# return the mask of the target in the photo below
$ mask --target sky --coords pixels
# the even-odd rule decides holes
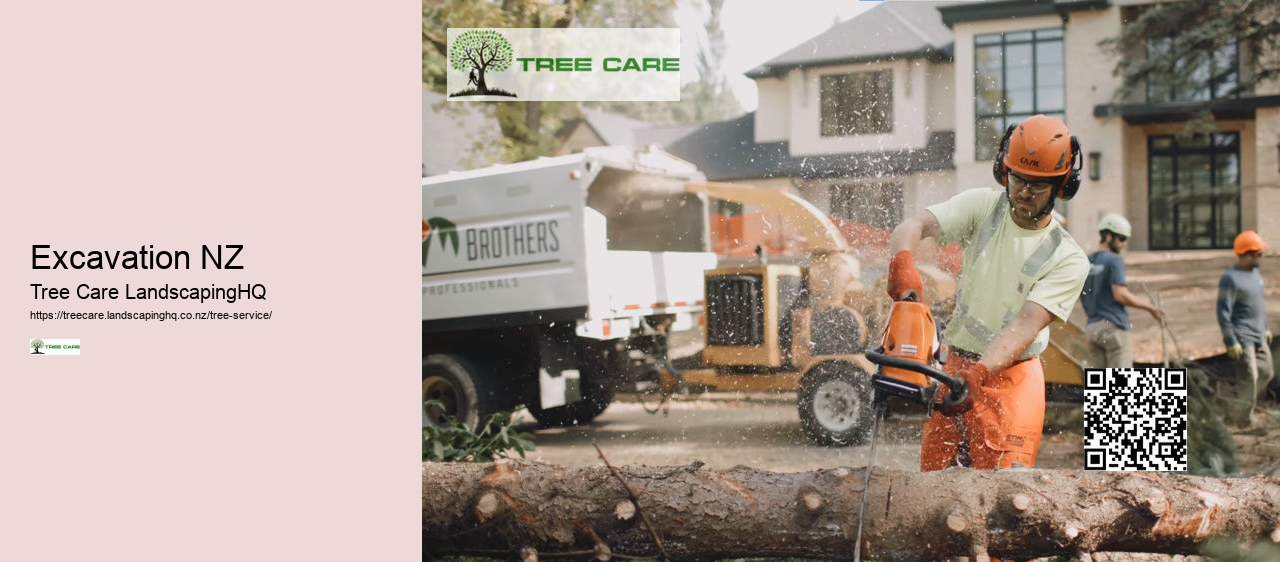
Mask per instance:
[[[838,21],[845,21],[880,3],[876,1],[856,0],[791,0],[787,3],[788,9],[762,9],[762,3],[745,0],[728,0],[724,8],[721,26],[725,36],[726,52],[722,67],[736,96],[746,111],[753,111],[757,106],[757,94],[754,82],[742,73],[787,51],[806,40],[824,32]],[[682,1],[676,13],[677,24],[684,30],[682,34],[686,58],[696,48],[697,34],[703,33],[703,13],[690,6],[699,2]]]

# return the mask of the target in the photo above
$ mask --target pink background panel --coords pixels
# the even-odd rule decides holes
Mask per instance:
[[[0,282],[0,560],[210,561],[247,560],[415,560],[420,554],[420,415],[416,399],[419,340],[420,5],[416,2],[125,2],[7,3],[0,11]],[[264,284],[266,301],[34,301],[30,283],[117,287]],[[33,244],[64,250],[134,250],[143,245],[192,253],[191,270],[32,270]],[[212,321],[30,320],[30,311],[273,312],[272,320]],[[200,245],[243,244],[236,270],[199,269]],[[30,338],[80,338],[81,356],[28,357]]]

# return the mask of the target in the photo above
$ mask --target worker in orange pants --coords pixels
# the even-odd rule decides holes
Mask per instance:
[[[1048,346],[1050,322],[1067,320],[1085,283],[1090,264],[1083,250],[1052,215],[1055,200],[1070,200],[1079,189],[1082,160],[1079,144],[1059,118],[1037,115],[1007,128],[993,166],[993,176],[1003,190],[970,189],[930,207],[896,227],[891,235],[888,293],[895,302],[923,294],[921,276],[914,264],[914,252],[922,241],[933,237],[941,246],[957,241],[964,249],[964,260],[957,284],[956,305],[942,336],[952,350],[945,370],[968,385],[969,398],[954,405],[943,403],[925,425],[921,451],[921,469],[930,471],[958,465],[981,469],[1033,466],[1043,426],[1045,386],[1039,356]]]

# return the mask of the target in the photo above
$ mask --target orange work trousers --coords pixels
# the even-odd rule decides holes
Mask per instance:
[[[1038,356],[1016,363],[990,377],[980,388],[969,388],[974,404],[973,408],[957,418],[935,412],[924,424],[921,452],[921,471],[935,471],[956,465],[960,443],[967,443],[971,467],[977,469],[1009,468],[1014,466],[1033,467],[1042,435],[1045,407],[1045,386],[1042,366]],[[953,376],[976,361],[953,354],[942,370]]]

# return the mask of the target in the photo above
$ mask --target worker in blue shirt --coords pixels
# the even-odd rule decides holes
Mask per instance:
[[[1130,306],[1148,311],[1159,322],[1163,313],[1152,303],[1133,294],[1127,287],[1125,261],[1121,256],[1132,233],[1129,221],[1119,214],[1109,213],[1100,220],[1098,228],[1100,237],[1099,248],[1088,256],[1091,267],[1080,299],[1088,318],[1086,332],[1090,353],[1090,366],[1094,368],[1131,368],[1133,364],[1132,328],[1126,307]]]

